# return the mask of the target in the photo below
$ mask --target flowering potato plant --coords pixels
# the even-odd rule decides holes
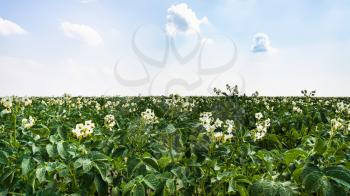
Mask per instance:
[[[3,97],[0,102],[0,195],[243,195],[350,195],[350,98],[315,98],[313,93],[303,91],[304,97],[259,97],[257,92],[252,96],[240,95],[236,88],[228,86],[227,92],[215,89],[218,96],[210,97],[183,97],[176,95],[157,97],[72,97],[68,95],[61,97]]]

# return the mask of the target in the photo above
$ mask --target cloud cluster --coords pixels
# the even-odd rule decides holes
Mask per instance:
[[[267,35],[263,33],[258,33],[254,35],[253,39],[253,43],[251,47],[251,49],[252,51],[257,53],[258,52],[267,52],[272,50],[271,44],[268,35]]]
[[[19,34],[25,34],[26,32],[22,27],[15,23],[11,21],[4,19],[0,17],[0,35],[6,36],[10,35]]]
[[[179,4],[170,6],[167,11],[167,16],[166,31],[168,35],[173,36],[177,34],[178,33],[182,33],[189,34],[197,32],[198,34],[200,31],[200,25],[203,24],[207,24],[208,22],[207,16],[200,19],[198,19],[195,12],[190,8],[188,6],[186,3],[181,3]]]
[[[64,22],[61,24],[61,28],[63,32],[67,37],[79,40],[89,45],[94,46],[100,45],[103,41],[103,40],[99,33],[91,27],[86,25],[80,24],[76,24],[68,22]]]

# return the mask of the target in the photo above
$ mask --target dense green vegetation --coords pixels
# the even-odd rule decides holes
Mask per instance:
[[[97,195],[272,195],[349,195],[350,183],[350,139],[349,134],[350,98],[316,98],[304,91],[304,97],[277,97],[239,96],[233,88],[228,87],[227,92],[215,91],[221,96],[211,97],[182,97],[178,96],[160,97],[71,97],[67,95],[63,97],[41,98],[33,97],[29,98],[9,97],[1,99],[0,134],[0,195]]]

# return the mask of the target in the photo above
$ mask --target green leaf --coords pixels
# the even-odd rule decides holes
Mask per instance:
[[[295,169],[292,174],[293,179],[298,180],[296,181],[300,181],[300,177],[304,168],[302,167]]]
[[[56,135],[52,135],[49,137],[49,141],[53,144],[60,142],[59,141],[59,137]]]
[[[58,154],[59,154],[61,158],[66,159],[68,159],[69,153],[68,155],[67,148],[68,148],[66,143],[62,141],[61,141],[57,143],[57,148]]]
[[[234,178],[235,181],[238,182],[242,183],[251,184],[251,182],[248,178],[247,176],[241,175],[236,175]]]
[[[0,178],[0,182],[7,182],[9,177],[11,178],[11,174],[12,176],[15,171],[16,170],[14,170],[11,170],[7,171],[3,174],[2,174]]]
[[[108,184],[101,179],[102,178],[96,175],[94,180],[94,184],[98,193],[99,196],[109,195],[108,194]]]
[[[348,196],[346,189],[345,189],[340,185],[336,183],[331,183],[332,189],[334,194],[334,192],[336,192],[336,196]]]
[[[320,191],[325,195],[334,195],[336,191],[337,192],[340,192],[335,190],[334,190],[333,186],[334,187],[329,180],[330,179],[334,182],[341,186],[345,188],[350,189],[350,172],[348,169],[338,166],[327,167],[322,171],[318,168],[314,166],[310,166],[305,167],[302,173],[303,183],[307,192],[311,193],[315,193]]]
[[[27,175],[32,169],[32,167],[31,158],[25,158],[22,160],[21,167],[22,171],[22,175]]]
[[[119,196],[120,194],[119,195],[119,191],[118,187],[113,187],[111,192],[111,196]]]
[[[172,160],[171,159],[169,156],[163,156],[157,161],[161,169],[162,168],[163,169],[164,168],[171,163]]]
[[[129,160],[128,158],[127,166],[129,175],[130,174],[132,174],[136,176],[141,175],[145,175],[147,171],[146,170],[146,166],[140,159],[136,158],[130,158]]]
[[[235,192],[236,192],[236,190],[235,183],[233,179],[232,178],[229,182],[228,187],[228,193]]]
[[[303,150],[299,148],[297,148],[289,150],[284,153],[284,159],[287,165],[288,164],[292,163],[300,157],[305,158],[307,157],[307,152],[306,152]]]
[[[8,189],[4,188],[0,188],[0,196],[7,196],[8,194]]]
[[[324,176],[324,175],[319,168],[311,165],[309,165],[304,168],[301,174],[302,180],[303,185],[304,185],[307,192],[309,193],[313,193],[318,192],[324,183],[322,180]]]
[[[350,189],[350,171],[345,168],[338,166],[333,166],[335,167],[330,167],[326,168],[323,170],[327,176],[330,176],[332,180],[333,180],[339,184],[340,184],[348,189]]]
[[[238,185],[237,184],[236,188],[240,195],[241,196],[248,196],[249,195],[248,191],[244,186]]]
[[[2,164],[6,165],[8,162],[8,154],[6,152],[2,151],[0,151],[0,164]]]
[[[53,145],[51,144],[47,144],[46,146],[46,150],[48,154],[50,157],[51,158],[55,157],[56,155],[55,149]]]
[[[175,192],[175,183],[174,179],[168,179],[166,182],[166,187],[168,191],[170,194],[174,194]]]
[[[327,147],[326,142],[321,138],[317,138],[316,141],[314,148],[314,151],[318,153],[318,154],[322,154],[326,151]]]
[[[50,131],[47,126],[40,124],[41,125],[36,126],[38,127],[32,128],[30,130],[33,134],[38,135],[42,137],[48,137],[50,135]]]
[[[219,181],[223,179],[224,178],[231,176],[232,172],[228,171],[227,171],[217,174],[217,178]]]
[[[254,183],[250,186],[250,195],[265,195],[274,196],[276,192],[269,181],[261,180]]]
[[[126,195],[124,194],[128,192],[131,191],[131,189],[132,189],[134,185],[136,180],[134,179],[133,179],[130,181],[122,187],[123,193],[123,195]]]
[[[99,162],[95,163],[94,164],[95,168],[96,168],[104,181],[108,183],[111,183],[113,179],[108,175],[109,173],[109,165],[105,163]]]
[[[321,187],[323,183],[321,179],[325,176],[319,171],[314,171],[305,176],[303,183],[307,192],[312,193],[317,192]]]
[[[108,161],[109,157],[102,153],[97,151],[93,151],[89,153],[89,158],[93,161],[95,162],[100,161]]]
[[[46,171],[44,167],[40,167],[36,169],[36,177],[39,181],[41,183],[45,181],[46,179],[45,174],[46,176]]]
[[[132,190],[131,189],[131,194],[134,196],[143,196],[145,195],[145,191],[144,187],[141,183],[137,182],[134,186]]]
[[[295,195],[294,188],[294,187],[289,184],[287,184],[283,182],[275,181],[271,181],[266,179],[262,179],[253,183],[250,188],[250,195],[260,195],[279,196],[290,196]],[[242,193],[240,192],[238,192],[242,195],[246,194],[243,189]],[[244,188],[243,185],[242,188]]]
[[[147,166],[149,166],[158,171],[159,169],[159,167],[156,159],[152,157],[145,157],[147,158],[143,158],[143,162],[147,164]]]
[[[143,180],[147,186],[155,191],[156,191],[161,188],[161,183],[155,175],[151,174],[147,175],[146,175]]]
[[[334,191],[333,187],[329,181],[329,180],[324,178],[320,180],[322,181],[320,182],[322,182],[320,192],[323,194],[321,195],[328,196],[336,196],[335,192]]]
[[[176,129],[173,124],[168,124],[166,128],[165,129],[166,133],[171,134],[176,132]]]
[[[132,172],[136,166],[140,163],[140,159],[133,157],[132,157],[128,159],[127,162],[127,167],[128,173],[132,173]]]
[[[83,158],[81,158],[77,159],[74,163],[75,170],[76,169],[82,167],[83,167],[83,172],[86,173],[90,171],[93,165],[91,160]]]
[[[64,131],[62,127],[58,127],[57,130],[58,134],[61,139],[62,140],[66,140],[67,138],[67,133],[68,132]]]

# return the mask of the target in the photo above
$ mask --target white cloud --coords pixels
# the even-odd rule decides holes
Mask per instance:
[[[20,34],[24,34],[27,32],[24,29],[17,24],[11,21],[4,19],[0,17],[0,35],[9,36],[7,35]]]
[[[188,6],[186,3],[181,3],[179,4],[170,6],[167,11],[167,19],[166,28],[167,34],[173,36],[177,34],[177,33],[181,33],[190,34],[195,32],[199,33],[200,31],[200,25],[203,24],[207,24],[208,22],[207,16],[200,19],[198,19],[195,12],[190,8]]]
[[[63,22],[61,25],[61,27],[64,33],[67,37],[77,39],[89,45],[94,46],[100,45],[103,41],[103,40],[99,33],[91,27],[86,25],[80,24],[76,24],[68,22]]]
[[[262,33],[258,33],[254,35],[253,39],[253,43],[251,47],[251,50],[254,52],[267,52],[272,50],[272,49],[269,37],[266,34]]]

